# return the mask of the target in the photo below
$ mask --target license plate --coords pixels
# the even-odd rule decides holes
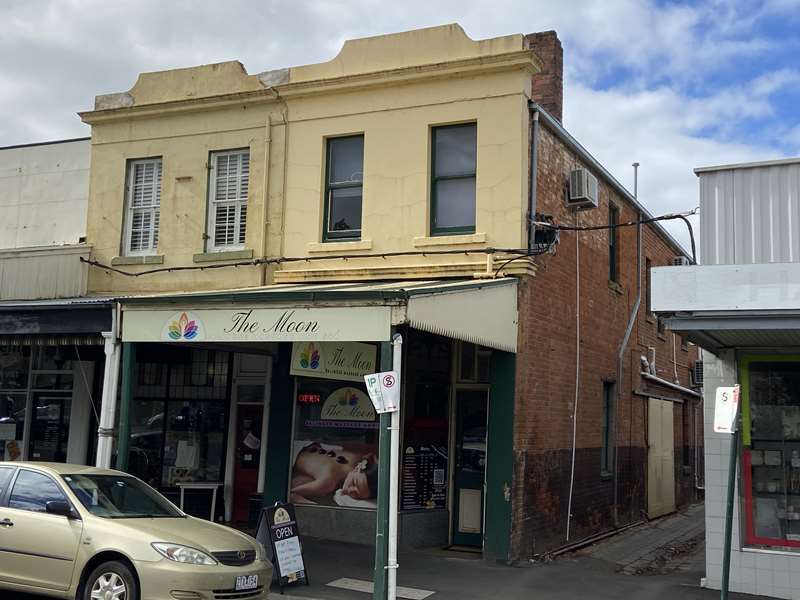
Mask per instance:
[[[235,591],[255,589],[258,585],[258,575],[244,575],[236,577]]]

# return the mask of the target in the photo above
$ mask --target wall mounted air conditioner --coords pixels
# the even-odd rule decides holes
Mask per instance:
[[[679,256],[674,256],[672,259],[672,266],[689,266],[691,263],[690,259],[685,256],[681,255]]]
[[[698,387],[703,386],[703,360],[694,361],[692,373],[693,377],[693,385]]]
[[[598,183],[597,178],[585,169],[575,169],[570,172],[569,181],[569,191],[567,203],[568,206],[577,210],[586,210],[598,207]]]

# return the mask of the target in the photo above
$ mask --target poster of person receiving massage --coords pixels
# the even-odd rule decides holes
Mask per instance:
[[[293,350],[292,373],[301,376],[297,378],[290,492],[290,501],[296,503],[372,509],[376,508],[378,455],[378,418],[363,384],[363,374],[374,372],[376,347],[368,344],[298,343]],[[336,367],[335,379],[331,373],[340,362],[350,367],[346,372]],[[314,378],[309,377],[312,365]],[[361,376],[361,384],[355,378]]]

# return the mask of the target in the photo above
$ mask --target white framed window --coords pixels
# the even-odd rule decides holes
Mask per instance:
[[[207,251],[220,251],[244,248],[245,242],[248,190],[249,184],[249,149],[226,151],[211,153],[209,187]]]
[[[126,195],[126,221],[124,237],[124,255],[150,255],[156,252],[158,241],[162,171],[162,159],[158,158],[133,160],[129,162]]]

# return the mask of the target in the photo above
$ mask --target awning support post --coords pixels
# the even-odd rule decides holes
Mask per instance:
[[[110,468],[113,451],[113,431],[116,414],[118,375],[120,368],[120,345],[113,330],[109,332],[102,332],[104,339],[105,360],[104,367],[102,396],[98,429],[98,434],[96,466],[102,468]]]
[[[122,349],[121,392],[120,400],[117,457],[115,468],[122,471],[127,471],[129,460],[130,438],[131,429],[130,418],[131,408],[136,380],[136,344],[131,342],[123,342]]]

